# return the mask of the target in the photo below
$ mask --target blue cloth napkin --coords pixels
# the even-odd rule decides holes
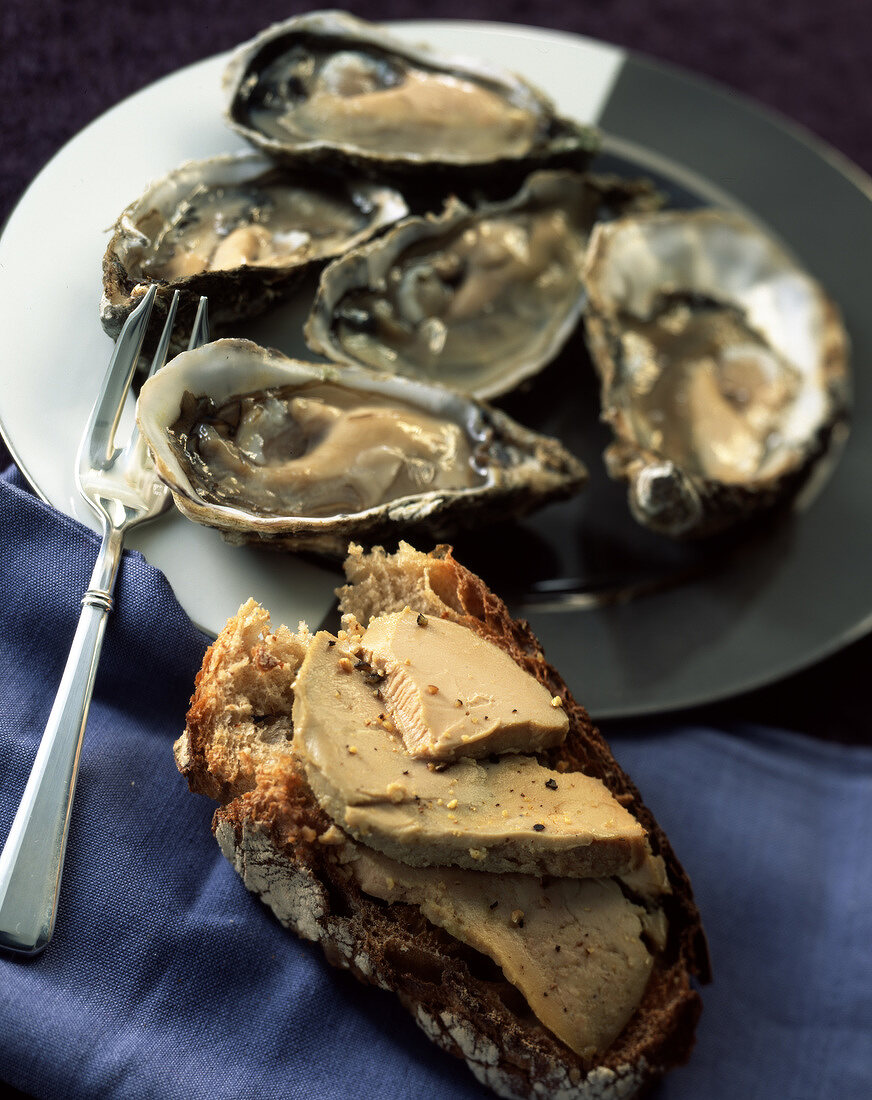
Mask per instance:
[[[306,1098],[310,1100],[426,1096],[473,1099],[488,1096],[463,1066],[433,1048],[393,998],[325,965],[319,950],[300,942],[246,891],[210,835],[211,802],[188,792],[171,756],[207,639],[187,621],[163,576],[135,553],[126,553],[107,634],[82,756],[55,937],[44,956],[26,961],[0,955],[0,1078],[36,1098],[214,1099]],[[868,1097],[872,1067],[872,749],[820,743],[803,736],[762,728],[716,728],[664,722],[622,726],[612,745],[670,836],[693,880],[710,941],[716,981],[702,991],[705,1005],[695,1057],[655,1091],[659,1100],[812,1100]],[[5,838],[56,689],[96,551],[96,536],[34,498],[9,471],[0,484],[0,839]]]

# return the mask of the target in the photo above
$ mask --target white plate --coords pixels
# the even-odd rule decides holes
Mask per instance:
[[[833,478],[811,506],[746,547],[724,554],[675,551],[634,527],[625,517],[621,490],[596,472],[602,438],[589,411],[575,410],[572,403],[592,395],[586,372],[574,378],[574,357],[584,355],[578,340],[515,410],[538,403],[545,423],[552,419],[547,404],[591,425],[586,459],[595,471],[593,491],[572,505],[553,507],[509,534],[463,542],[465,556],[530,619],[554,662],[596,717],[648,713],[720,698],[794,671],[868,628],[872,603],[864,576],[870,563],[869,384],[859,376],[855,430]],[[94,527],[94,519],[76,493],[72,472],[78,441],[112,345],[97,321],[102,256],[116,215],[152,180],[183,162],[243,147],[221,122],[223,56],[178,71],[123,102],[88,127],[59,152],[25,193],[0,238],[0,306],[5,347],[0,362],[0,426],[14,456],[37,491],[56,508]],[[421,22],[396,25],[397,34],[447,51],[479,56],[521,72],[546,90],[563,114],[604,126],[612,152],[646,169],[692,201],[714,201],[746,209],[786,240],[830,290],[845,312],[860,364],[872,341],[862,287],[872,287],[872,213],[868,180],[832,153],[739,99],[685,75],[576,36],[506,25]],[[182,606],[201,629],[214,634],[249,595],[269,606],[275,621],[319,623],[332,606],[336,571],[288,556],[226,546],[217,534],[174,516],[134,533],[128,544],[165,572]],[[299,327],[305,305],[245,327],[250,337],[305,356]],[[589,591],[652,582],[662,590],[613,607],[590,606]]]

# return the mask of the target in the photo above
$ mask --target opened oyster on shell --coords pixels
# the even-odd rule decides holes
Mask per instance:
[[[151,283],[158,286],[157,310],[165,313],[174,289],[181,290],[179,329],[188,329],[201,294],[209,296],[211,319],[217,324],[257,314],[291,290],[304,273],[358,244],[408,212],[403,197],[392,188],[350,177],[346,179],[302,168],[289,173],[257,153],[226,155],[185,164],[153,184],[120,215],[104,257],[101,320],[106,331],[116,336],[125,318]]]
[[[441,388],[362,370],[301,362],[243,340],[223,339],[179,355],[142,387],[136,416],[160,475],[172,490],[177,507],[191,519],[219,529],[232,542],[263,542],[276,547],[343,555],[350,540],[376,541],[417,530],[439,538],[464,527],[527,512],[543,503],[577,493],[586,478],[584,467],[556,441],[524,428],[496,409]]]
[[[584,175],[569,171],[533,173],[518,194],[506,202],[486,203],[472,209],[457,200],[448,203],[442,214],[408,218],[392,227],[381,237],[349,252],[326,267],[304,331],[309,347],[333,360],[424,379],[487,398],[506,392],[553,360],[576,326],[583,304],[582,268],[590,232],[603,200],[603,191]]]
[[[826,449],[836,425],[844,421],[848,400],[848,341],[837,311],[820,286],[771,239],[743,217],[727,211],[663,212],[629,217],[598,225],[592,234],[585,271],[587,336],[601,380],[602,414],[615,435],[604,456],[610,476],[628,481],[628,502],[635,519],[654,531],[677,537],[708,535],[755,514],[798,489]]]
[[[583,165],[598,145],[597,131],[557,116],[549,99],[521,78],[478,60],[441,55],[424,47],[413,47],[379,27],[342,12],[328,11],[297,16],[267,29],[235,53],[225,73],[228,124],[240,135],[278,159],[358,166],[371,173],[431,173],[439,168],[466,177],[501,176],[518,169],[524,174],[535,166],[566,164]]]

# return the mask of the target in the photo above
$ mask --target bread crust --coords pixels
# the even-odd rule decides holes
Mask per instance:
[[[636,1097],[669,1069],[688,1060],[702,1003],[690,979],[710,980],[707,946],[689,881],[664,834],[584,710],[549,663],[527,623],[513,619],[504,603],[442,546],[427,556],[402,543],[396,555],[352,547],[345,567],[350,584],[338,591],[341,608],[364,624],[373,613],[411,608],[456,620],[497,643],[564,703],[571,723],[567,742],[539,756],[556,770],[580,770],[598,777],[647,829],[653,851],[664,859],[672,892],[663,899],[670,932],[636,1013],[610,1048],[590,1066],[543,1027],[493,962],[429,923],[414,905],[384,903],[363,893],[340,856],[336,827],[318,806],[290,749],[291,681],[305,651],[307,633],[270,632],[267,614],[250,601],[231,621],[207,653],[195,685],[186,731],[176,744],[176,761],[192,789],[220,801],[212,826],[221,849],[251,891],[261,897],[283,923],[305,938],[320,944],[329,963],[347,969],[360,980],[394,991],[425,1033],[443,1049],[465,1061],[476,1077],[502,1097],[546,1096],[574,1100]]]

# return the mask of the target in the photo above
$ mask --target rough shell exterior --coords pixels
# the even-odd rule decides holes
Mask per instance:
[[[255,264],[227,270],[217,270],[169,279],[150,277],[138,269],[138,260],[153,244],[142,228],[142,221],[154,211],[165,209],[201,181],[209,186],[253,180],[276,166],[258,153],[243,153],[187,162],[169,174],[150,183],[144,192],[119,215],[103,259],[103,290],[100,307],[100,320],[106,332],[116,338],[125,319],[153,283],[158,287],[154,316],[164,319],[174,290],[180,290],[180,300],[176,331],[184,333],[190,331],[201,294],[209,298],[210,319],[214,327],[259,314],[275,302],[289,296],[306,273],[326,264],[332,256],[291,256],[284,266],[259,266]],[[368,225],[331,254],[337,255],[408,213],[405,201],[396,190],[377,184],[352,181],[347,187],[348,196],[373,205]],[[303,167],[288,175],[288,182],[318,188],[325,178]]]
[[[413,47],[381,28],[342,12],[328,11],[300,15],[268,28],[235,52],[224,74],[226,101],[225,121],[245,139],[277,159],[290,163],[301,162],[354,168],[378,177],[415,175],[427,178],[436,173],[468,181],[493,179],[504,181],[508,174],[520,179],[535,167],[584,167],[600,145],[597,130],[557,116],[548,98],[524,79],[475,59],[440,55],[424,47]],[[313,140],[300,144],[276,141],[252,126],[246,117],[245,90],[255,78],[264,57],[270,59],[296,41],[305,42],[308,38],[339,39],[343,48],[365,50],[370,47],[427,68],[438,68],[475,81],[481,80],[504,89],[506,95],[531,104],[541,111],[548,124],[545,138],[525,156],[482,161],[453,162],[411,153],[384,156],[351,145]]]
[[[153,455],[158,472],[171,489],[178,509],[191,520],[218,528],[229,542],[253,542],[273,548],[345,556],[349,540],[375,541],[392,539],[414,530],[435,537],[492,519],[524,514],[546,502],[578,492],[587,478],[584,466],[556,440],[528,430],[498,410],[442,388],[348,367],[303,363],[245,340],[220,340],[177,357],[143,387],[137,407],[137,421]],[[435,491],[400,498],[368,511],[332,517],[265,516],[203,501],[180,465],[166,437],[166,429],[178,418],[181,399],[186,390],[196,395],[208,394],[219,402],[237,394],[310,381],[341,383],[344,387],[386,395],[464,425],[477,437],[488,438],[489,471],[484,483],[469,489]]]
[[[449,203],[441,214],[407,218],[393,226],[377,240],[353,249],[333,262],[321,274],[318,292],[304,330],[307,342],[313,350],[337,362],[352,364],[357,362],[335,335],[336,312],[349,292],[374,289],[384,283],[399,257],[421,249],[438,257],[441,241],[453,239],[468,229],[474,232],[478,226],[536,212],[558,210],[566,211],[565,250],[574,255],[578,273],[577,294],[551,303],[539,325],[529,324],[523,347],[516,344],[510,350],[497,347],[482,356],[484,369],[477,378],[472,368],[467,383],[450,383],[477,397],[490,399],[508,392],[546,366],[559,352],[576,327],[584,304],[581,270],[588,236],[602,198],[603,190],[576,172],[542,172],[531,175],[517,194],[506,202],[486,203],[472,209],[459,202]],[[401,348],[396,357],[398,373],[418,377],[415,361],[404,359]],[[499,315],[499,300],[485,314],[489,327]],[[496,360],[499,369],[496,373],[490,366]]]
[[[588,344],[601,380],[602,419],[610,424],[615,438],[603,456],[610,476],[628,482],[628,504],[635,519],[656,532],[683,539],[709,536],[766,511],[792,497],[807,481],[827,451],[846,430],[850,391],[848,362],[849,342],[837,309],[818,284],[758,228],[733,212],[706,209],[695,211],[667,211],[632,215],[594,227],[584,272],[588,297],[584,317]],[[743,483],[723,482],[683,469],[661,452],[640,442],[624,395],[630,377],[622,339],[626,314],[636,316],[639,301],[654,302],[659,292],[695,295],[748,311],[749,322],[792,366],[795,361],[786,349],[799,331],[809,344],[800,397],[814,388],[816,415],[808,417],[806,430],[783,446],[784,460],[774,474]],[[775,336],[753,315],[756,297],[779,331]],[[808,314],[793,320],[787,312],[798,297],[807,305]],[[649,235],[663,238],[649,252],[638,245]],[[730,241],[722,257],[708,242]],[[622,238],[631,242],[633,250],[619,248]]]

